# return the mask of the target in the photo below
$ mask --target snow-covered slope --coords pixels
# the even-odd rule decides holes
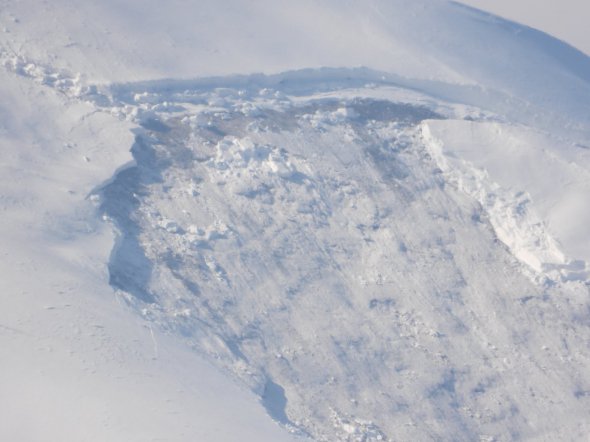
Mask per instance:
[[[129,125],[76,100],[72,101],[26,79],[4,74],[0,89],[0,149],[2,153],[0,169],[0,205],[2,212],[0,275],[0,416],[0,441],[71,441],[222,440],[289,440],[283,431],[268,418],[254,396],[219,373],[211,365],[136,317],[118,303],[108,283],[107,263],[114,239],[109,227],[101,222],[88,195],[99,184],[109,179],[116,168],[131,159],[127,147],[133,140]]]
[[[590,15],[590,4],[576,0],[565,0],[558,2],[547,0],[522,0],[515,2],[508,0],[461,0],[462,3],[487,11],[491,13],[541,30],[577,48],[586,54],[590,54],[590,35],[586,32],[587,24],[586,16]]]
[[[430,141],[432,154],[453,183],[478,201],[489,213],[491,222],[498,236],[518,258],[525,262],[535,271],[553,279],[557,278],[589,280],[590,242],[588,227],[590,220],[590,210],[586,203],[590,197],[590,149],[580,145],[574,145],[554,136],[514,125],[457,121],[441,123],[431,122],[424,126],[425,134]]]
[[[293,434],[318,440],[581,440],[589,431],[585,418],[590,408],[588,262],[590,107],[590,58],[542,33],[451,2],[441,1],[184,1],[125,1],[40,3],[1,1],[0,20],[2,182],[2,312],[0,330],[3,366],[2,410],[9,423],[0,425],[2,438],[96,440],[280,440]],[[82,423],[72,429],[65,424],[74,416]]]
[[[112,94],[121,109],[138,107],[143,127],[132,150],[138,167],[121,174],[102,193],[102,208],[123,235],[110,263],[111,281],[143,315],[214,358],[261,394],[280,397],[281,408],[270,407],[271,415],[286,425],[322,440],[406,440],[496,438],[584,435],[586,377],[587,355],[583,350],[589,335],[582,316],[587,303],[585,263],[556,262],[553,268],[541,249],[518,247],[502,236],[509,231],[523,242],[537,240],[538,221],[513,228],[498,221],[521,221],[511,206],[526,213],[526,205],[483,177],[477,182],[489,192],[482,201],[450,173],[461,168],[446,167],[433,134],[440,125],[453,134],[466,133],[451,126],[467,114],[472,124],[491,125],[480,113],[385,85],[322,91],[325,73],[304,81],[293,75],[288,82],[251,78],[249,86],[227,84],[214,90],[186,84],[148,87],[143,94],[115,87]],[[500,209],[482,204],[497,196],[506,198]],[[522,250],[544,262],[536,266]],[[531,398],[540,396],[545,399],[531,407]]]
[[[410,79],[431,80],[419,86],[455,99],[476,101],[511,112],[511,118],[538,119],[546,125],[559,116],[559,125],[577,126],[579,122],[588,123],[590,96],[590,63],[584,54],[542,33],[454,3],[436,0],[371,0],[361,3],[347,0],[303,1],[297,2],[265,0],[249,1],[233,0],[193,2],[170,0],[164,9],[157,0],[108,0],[100,2],[73,2],[64,0],[48,3],[4,0],[1,14],[4,51],[87,76],[92,81],[132,81],[161,78],[188,78],[261,72],[274,73],[303,68],[364,66]]]

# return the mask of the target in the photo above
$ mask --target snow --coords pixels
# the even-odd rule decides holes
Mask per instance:
[[[317,440],[580,440],[588,434],[589,362],[589,221],[590,58],[540,32],[452,2],[432,0],[286,2],[250,1],[157,1],[45,2],[0,1],[0,121],[2,230],[0,341],[2,366],[0,439],[15,440]]]
[[[0,285],[2,308],[0,312],[0,398],[0,440],[107,440],[134,441],[157,440],[290,440],[287,434],[271,421],[253,395],[228,379],[209,364],[126,309],[108,284],[107,264],[114,238],[107,225],[99,221],[94,204],[86,197],[102,182],[107,182],[116,168],[131,159],[127,148],[133,139],[129,124],[97,111],[93,106],[70,100],[20,77],[4,75],[0,87],[2,128],[0,138],[2,157],[0,190],[3,219],[1,232]]]
[[[424,125],[425,135],[431,139],[433,155],[437,157],[441,168],[451,176],[456,185],[479,201],[488,212],[491,221],[500,239],[510,247],[515,255],[527,263],[537,272],[558,270],[562,278],[589,279],[588,268],[590,244],[587,226],[590,221],[590,212],[585,202],[590,199],[590,151],[567,143],[562,140],[525,128],[495,123],[482,123],[466,121],[430,122]]]
[[[587,354],[566,349],[583,349],[588,330],[579,327],[574,337],[566,330],[588,303],[584,264],[566,259],[536,219],[518,219],[519,201],[484,174],[443,162],[475,141],[490,151],[508,140],[530,147],[531,139],[545,140],[538,131],[515,126],[513,138],[484,137],[505,126],[492,122],[494,115],[383,85],[367,89],[342,87],[325,95],[321,76],[298,91],[295,73],[289,91],[280,81],[261,89],[254,80],[216,89],[190,82],[151,89],[152,103],[165,102],[174,105],[153,113],[153,107],[118,88],[116,107],[141,106],[160,123],[144,125],[132,150],[137,166],[133,174],[122,174],[102,191],[103,209],[121,232],[122,243],[110,262],[112,282],[145,317],[180,337],[263,396],[281,392],[269,407],[269,414],[287,427],[322,440],[426,439],[432,434],[449,441],[456,437],[503,438],[582,434],[585,404],[567,398],[589,379],[571,365],[554,368],[570,381],[557,381],[543,368],[564,357],[585,367]],[[537,184],[507,171],[502,185],[529,188]],[[128,278],[138,261],[146,261],[150,270],[138,277]],[[549,405],[530,406],[528,400],[539,388]],[[130,216],[125,202],[134,194],[136,208]],[[483,204],[492,196],[503,200],[500,207]],[[439,136],[457,151],[441,151]],[[200,102],[216,103],[214,108],[190,106]],[[157,227],[162,224],[179,226],[172,232]],[[460,183],[469,179],[476,182],[475,190]],[[480,363],[495,360],[486,370]]]
[[[590,5],[586,2],[579,0],[565,0],[558,3],[550,0],[522,0],[515,2],[508,0],[464,0],[460,2],[543,31],[572,45],[585,53],[590,55],[590,37],[587,31],[587,17],[590,13]]]

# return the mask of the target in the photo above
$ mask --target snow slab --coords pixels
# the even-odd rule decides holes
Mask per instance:
[[[556,137],[526,128],[507,124],[453,120],[449,121],[431,121],[423,124],[424,135],[430,140],[433,155],[454,184],[479,201],[488,213],[499,237],[517,256],[537,272],[556,272],[562,278],[588,280],[590,275],[590,229],[590,209],[587,203],[590,199],[590,149],[574,145]]]
[[[535,28],[554,36],[576,47],[586,53],[590,55],[590,38],[586,30],[587,26],[586,18],[590,13],[590,7],[588,3],[577,0],[567,0],[557,3],[551,0],[522,0],[515,2],[508,0],[464,0],[460,2]]]

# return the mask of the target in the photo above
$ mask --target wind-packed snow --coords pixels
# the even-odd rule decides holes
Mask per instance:
[[[0,440],[344,440],[582,440],[588,433],[587,415],[590,410],[589,232],[590,58],[540,32],[452,2],[423,0],[294,2],[256,1],[126,1],[40,3],[0,1],[0,98],[2,297],[0,411]]]

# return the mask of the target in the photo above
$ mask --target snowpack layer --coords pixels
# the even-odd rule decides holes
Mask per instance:
[[[399,76],[401,81],[420,80],[437,94],[467,100],[477,97],[479,105],[498,106],[514,120],[522,118],[557,129],[582,130],[588,139],[590,62],[585,54],[543,33],[447,0],[369,0],[361,3],[350,0],[304,0],[299,2],[268,0],[249,1],[235,0],[168,1],[164,9],[158,0],[107,0],[99,2],[63,0],[49,2],[2,0],[0,11],[3,52],[83,75],[92,82],[128,82],[166,78],[190,78],[263,72],[267,74],[307,68],[361,66]]]
[[[0,0],[0,109],[2,240],[2,369],[0,438],[80,440],[288,440],[291,436],[319,440],[580,440],[588,434],[587,417],[590,406],[588,263],[588,147],[590,143],[590,60],[584,54],[539,32],[451,2],[432,0],[286,2],[202,1],[157,1],[47,2]]]

